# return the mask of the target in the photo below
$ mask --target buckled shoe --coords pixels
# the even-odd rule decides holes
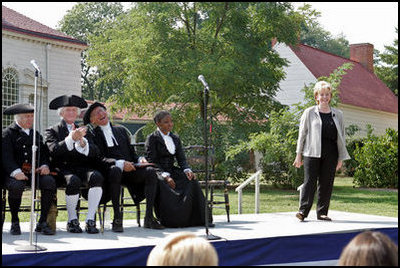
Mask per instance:
[[[99,233],[99,231],[96,227],[96,222],[93,220],[88,220],[86,223],[85,231],[90,234],[94,234]]]
[[[73,233],[81,233],[83,232],[77,219],[74,219],[67,223],[67,231]]]

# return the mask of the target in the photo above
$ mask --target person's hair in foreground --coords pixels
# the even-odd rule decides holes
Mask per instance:
[[[150,253],[147,260],[147,266],[218,266],[218,256],[216,251],[212,245],[206,239],[198,237],[191,233],[187,232],[180,232],[178,233],[172,234],[166,237],[164,241],[154,247]]]
[[[388,236],[380,232],[374,231],[375,232],[366,231],[359,234],[352,239],[343,250],[338,263],[339,266],[398,266],[398,247]]]

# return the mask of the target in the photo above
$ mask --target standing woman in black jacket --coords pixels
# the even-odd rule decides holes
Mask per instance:
[[[314,91],[314,95],[317,105],[307,108],[303,113],[300,120],[299,132],[296,151],[297,155],[293,164],[296,168],[300,168],[303,163],[302,156],[304,156],[304,183],[300,198],[300,206],[296,217],[302,222],[308,215],[313,203],[315,190],[318,183],[317,220],[331,221],[331,218],[327,216],[334,182],[335,172],[341,168],[343,161],[350,158],[346,148],[345,139],[345,132],[343,114],[340,110],[329,106],[332,96],[332,88],[330,84],[324,81],[320,81],[315,84]]]
[[[158,169],[158,174],[161,181],[159,185],[159,194],[155,206],[156,213],[162,224],[167,227],[176,227],[201,226],[205,224],[205,197],[195,176],[187,163],[180,138],[171,132],[173,127],[173,123],[171,115],[168,111],[163,110],[156,113],[154,120],[158,128],[146,138],[146,146],[147,160],[155,164]],[[179,168],[174,164],[176,158]]]

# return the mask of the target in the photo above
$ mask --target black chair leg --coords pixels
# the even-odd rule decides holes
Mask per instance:
[[[227,216],[227,221],[230,222],[230,209],[229,200],[228,189],[225,185],[224,191],[225,205]]]

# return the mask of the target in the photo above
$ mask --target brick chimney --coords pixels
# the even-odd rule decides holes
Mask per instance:
[[[367,43],[363,43],[361,44],[350,44],[350,60],[352,60],[356,61],[360,63],[366,68],[370,71],[372,72],[374,71],[373,64],[373,56],[374,46],[371,44]]]

